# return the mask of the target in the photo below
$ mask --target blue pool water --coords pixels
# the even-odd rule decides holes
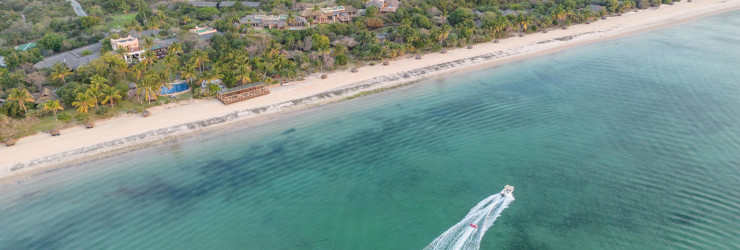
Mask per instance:
[[[172,84],[172,88],[161,87],[160,92],[161,95],[166,95],[178,93],[185,91],[189,89],[189,87],[186,82],[182,82],[180,83]]]

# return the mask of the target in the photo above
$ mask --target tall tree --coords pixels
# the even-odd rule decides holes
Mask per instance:
[[[190,62],[194,65],[199,68],[199,71],[203,72],[203,65],[208,62],[210,61],[206,52],[200,50],[196,50],[198,51],[195,51],[195,55],[191,58]]]
[[[187,82],[191,84],[192,84],[192,81],[196,79],[198,75],[197,74],[194,66],[190,65],[192,66],[189,66],[184,70],[180,73],[182,78]]]
[[[74,102],[71,104],[76,107],[77,107],[77,111],[80,113],[88,113],[89,108],[90,108],[95,106],[95,102],[93,98],[87,93],[78,93],[76,97]]]
[[[25,116],[27,112],[25,102],[32,102],[34,101],[33,96],[29,93],[27,89],[23,88],[13,88],[7,98],[10,101],[17,101],[24,112]]]
[[[55,121],[59,120],[57,118],[57,111],[60,110],[64,110],[64,109],[60,104],[59,100],[52,100],[45,103],[43,108],[45,111],[49,111],[53,112],[55,120]]]
[[[157,91],[161,85],[157,76],[153,74],[151,74],[144,77],[144,78],[137,89],[139,95],[145,97],[149,105],[151,105],[151,100],[154,99],[156,100]]]
[[[58,62],[53,66],[51,76],[52,76],[52,80],[56,80],[61,79],[63,83],[63,85],[67,83],[65,79],[67,75],[68,76],[72,74],[72,73],[66,64]]]
[[[108,86],[106,85],[103,90],[102,93],[103,99],[101,103],[104,104],[110,104],[111,108],[113,108],[115,104],[115,102],[119,101],[123,98],[122,97],[119,90],[114,87]]]

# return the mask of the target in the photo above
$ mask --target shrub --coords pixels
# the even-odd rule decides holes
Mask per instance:
[[[110,110],[110,107],[108,106],[101,106],[94,112],[98,115],[102,115],[106,113]]]
[[[89,118],[89,115],[85,113],[79,113],[75,115],[75,119],[80,122],[85,121]]]
[[[57,120],[65,121],[69,121],[72,117],[69,115],[65,113],[61,113],[59,114],[58,114],[57,118],[59,119]]]

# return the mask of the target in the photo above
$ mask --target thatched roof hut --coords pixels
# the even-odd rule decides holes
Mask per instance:
[[[321,77],[321,79],[327,79],[328,77],[328,75],[324,74],[322,74]]]
[[[38,93],[34,94],[33,95],[36,104],[42,104],[48,102],[48,101],[58,99],[54,92],[52,91],[48,88],[43,88],[43,90]]]
[[[143,110],[145,111],[142,111],[142,115],[143,117],[147,117],[151,115],[151,112],[147,110]]]
[[[416,54],[415,59],[420,60],[418,59],[422,59],[422,56],[421,55],[417,55]]]
[[[388,66],[389,64],[389,62],[388,61],[384,61],[383,64],[384,66]]]
[[[357,68],[351,68],[351,72],[353,73],[357,73],[358,72]]]
[[[5,142],[5,145],[8,146],[10,146],[14,145],[17,141],[17,139],[11,138],[9,140],[8,138]]]
[[[55,128],[51,130],[50,133],[51,136],[59,136],[60,134],[60,129],[56,128]]]
[[[441,51],[442,54],[446,54],[447,53],[447,49],[443,48]]]
[[[87,121],[85,125],[85,127],[89,129],[94,127],[95,126],[95,122],[93,121]]]

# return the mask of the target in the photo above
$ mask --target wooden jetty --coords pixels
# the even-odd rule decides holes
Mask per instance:
[[[256,83],[238,86],[233,88],[222,90],[217,93],[217,98],[221,101],[226,105],[260,96],[269,94],[270,92],[269,88],[267,87],[265,83],[259,82],[261,83]]]

